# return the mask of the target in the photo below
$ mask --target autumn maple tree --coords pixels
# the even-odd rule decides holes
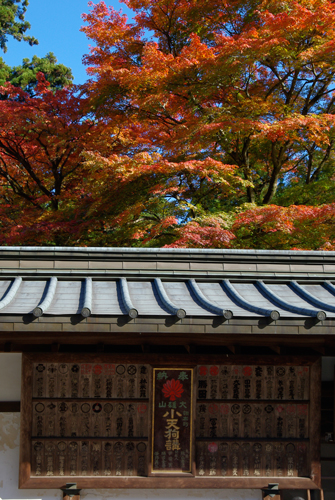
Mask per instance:
[[[109,125],[102,119],[98,120],[89,117],[85,108],[87,102],[75,93],[74,89],[66,88],[55,91],[51,89],[43,74],[39,74],[34,96],[11,84],[2,87],[1,92],[6,98],[0,102],[0,187],[1,243],[25,242],[30,244],[43,243],[54,243],[63,244],[79,235],[85,224],[85,215],[89,209],[90,192],[83,192],[83,183],[86,173],[82,152],[88,149],[98,150],[102,154],[109,155],[115,147],[116,152],[122,140],[116,129]]]
[[[86,88],[97,115],[121,120],[125,128],[132,127],[137,133],[136,147],[150,155],[158,154],[157,167],[171,161],[179,165],[215,161],[222,170],[231,166],[236,177],[242,180],[232,194],[214,169],[209,176],[206,170],[185,174],[182,169],[176,176],[171,190],[168,182],[158,190],[148,193],[148,205],[140,217],[134,216],[134,224],[149,218],[157,220],[142,230],[139,244],[154,239],[152,243],[188,246],[223,246],[228,245],[277,248],[330,246],[334,238],[334,139],[333,132],[335,95],[334,90],[335,4],[326,0],[275,1],[159,0],[124,0],[125,4],[136,13],[132,21],[101,2],[91,6],[91,12],[83,17],[88,25],[82,29],[95,44],[86,58],[90,78]],[[163,228],[164,217],[177,214],[174,227]],[[158,224],[163,230],[154,230]]]
[[[227,192],[242,183],[234,174],[234,168],[209,159],[203,162],[175,163],[163,160],[159,154],[150,155],[136,150],[137,131],[118,123],[117,116],[113,120],[92,115],[90,100],[78,94],[78,89],[73,87],[55,91],[40,72],[33,96],[9,83],[1,88],[3,99],[0,103],[0,220],[1,225],[0,244],[107,244],[112,239],[121,245],[128,244],[148,229],[141,216],[147,202],[148,192],[157,191],[162,198],[163,190],[167,197],[178,190],[177,180],[183,175],[191,177],[198,174],[217,175],[219,184],[225,182]],[[183,212],[176,207],[174,216],[169,216],[155,228],[156,232],[176,223],[176,215]],[[142,222],[135,222],[135,217],[141,218]],[[127,155],[132,150],[132,156]]]
[[[1,131],[0,136],[0,211],[3,215],[2,243],[40,242],[84,245],[267,248],[335,249],[334,156],[335,66],[335,4],[329,0],[123,0],[134,13],[132,20],[102,2],[90,5],[90,11],[84,15],[84,31],[93,46],[85,59],[89,80],[80,88],[51,89],[42,78],[35,95],[24,94],[11,86],[3,87],[4,100],[0,104]],[[14,219],[12,206],[18,206]]]

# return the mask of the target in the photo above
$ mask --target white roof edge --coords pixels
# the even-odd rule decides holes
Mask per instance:
[[[335,251],[291,250],[275,250],[241,249],[217,249],[171,248],[152,248],[130,247],[68,247],[46,246],[0,246],[0,253],[9,251],[14,252],[55,252],[59,253],[66,252],[73,252],[92,253],[96,252],[107,253],[163,253],[171,253],[202,254],[220,254],[253,255],[285,255],[289,256],[294,255],[298,256],[302,255],[315,256],[324,256],[335,257]]]

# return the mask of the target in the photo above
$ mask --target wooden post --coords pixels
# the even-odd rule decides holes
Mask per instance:
[[[310,476],[313,482],[321,489],[321,467],[320,454],[321,444],[320,442],[321,438],[320,434],[321,420],[321,357],[316,362],[311,365],[310,372],[310,392],[311,396],[310,403],[310,430],[309,428],[310,436],[310,463],[311,467],[310,472]]]
[[[31,439],[32,417],[32,412],[31,407],[33,382],[32,373],[32,364],[28,355],[24,354],[22,358],[22,368],[21,391],[21,402],[20,409],[21,413],[20,432],[20,460],[19,483],[19,488],[24,488],[26,483],[29,479],[31,474]]]
[[[319,490],[307,490],[307,500],[324,500],[324,496],[323,489]]]

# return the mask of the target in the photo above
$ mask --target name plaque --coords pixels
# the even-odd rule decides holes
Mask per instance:
[[[192,473],[192,444],[193,425],[193,369],[187,368],[153,368],[153,398],[152,431],[152,443],[151,472],[161,474]]]

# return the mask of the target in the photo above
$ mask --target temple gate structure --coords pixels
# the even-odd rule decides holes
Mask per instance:
[[[335,496],[334,395],[335,334],[335,252],[111,248],[0,247],[0,496],[3,500],[26,499],[171,499],[248,500],[270,498],[285,500],[333,500]]]

